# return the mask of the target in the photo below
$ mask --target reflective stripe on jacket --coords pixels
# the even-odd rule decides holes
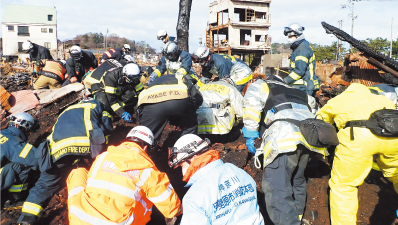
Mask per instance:
[[[193,224],[197,225],[211,224],[215,225],[222,224],[246,224],[261,225],[265,223],[260,213],[257,199],[256,184],[252,177],[243,170],[230,163],[223,163],[220,158],[199,169],[189,180],[186,186],[191,186],[183,199],[183,216],[180,225]]]
[[[242,119],[243,115],[243,98],[239,91],[233,86],[222,81],[218,81],[209,83],[202,86],[199,90],[203,97],[203,103],[197,111],[198,123],[198,134],[226,134],[230,132],[235,122],[235,115]]]
[[[105,144],[105,133],[109,132],[113,130],[112,121],[109,113],[105,111],[102,105],[96,100],[89,100],[91,101],[86,101],[70,106],[58,117],[57,121],[53,127],[53,131],[47,139],[49,141],[50,153],[53,162],[54,162],[67,155],[73,155],[90,156],[91,152],[90,145],[92,139],[104,140],[103,144]],[[102,135],[102,137],[96,136],[94,135]],[[98,145],[102,143],[94,143]]]
[[[87,88],[91,88],[91,85],[96,83],[100,83],[100,82],[102,78],[108,70],[109,70],[116,67],[122,67],[122,64],[117,61],[118,60],[112,59],[108,59],[84,78],[83,82],[85,86],[90,86]]]
[[[138,108],[142,104],[146,104],[157,103],[177,99],[184,99],[189,97],[187,84],[184,83],[182,76],[166,75],[157,79],[153,82],[151,84],[148,88],[144,90],[139,94],[137,106]]]
[[[52,74],[57,75],[55,77],[50,75],[49,77],[48,73],[41,73],[45,76],[59,80],[60,79],[61,81],[64,80],[64,74],[66,73],[66,69],[64,68],[63,67],[59,62],[47,60],[45,65],[43,69],[41,70],[44,72],[48,72]]]
[[[118,48],[116,49],[110,49],[104,52],[101,58],[102,59],[106,60],[109,59],[114,59],[120,62],[122,59],[123,54],[122,49],[123,48]]]
[[[289,59],[290,59],[290,71],[289,75],[284,79],[287,84],[302,85],[306,86],[306,90],[311,91],[318,90],[320,85],[319,80],[315,73],[315,69],[316,63],[315,56],[313,51],[309,44],[309,42],[304,39],[304,40],[294,43],[291,47],[293,50],[292,54]]]
[[[293,106],[291,109],[285,109],[275,113],[270,110],[267,112],[263,112],[268,98],[272,96],[268,84],[263,80],[258,80],[249,86],[245,94],[243,102],[244,111],[243,120],[245,128],[254,131],[259,131],[260,125],[270,124],[273,120],[287,118],[301,120],[314,117],[307,106],[302,104],[297,104],[295,101],[285,102]],[[279,121],[274,123],[266,130],[262,136],[262,143],[260,147],[257,151],[256,156],[264,153],[264,167],[271,163],[280,153],[292,152],[296,150],[298,144],[301,144],[310,150],[321,154],[328,155],[326,149],[314,147],[308,144],[301,133],[298,127],[290,123],[283,121]],[[281,83],[285,89],[287,85]],[[263,121],[262,118],[262,114],[264,114]],[[307,101],[311,101],[309,97]]]
[[[125,142],[118,146],[110,146],[107,151],[98,156],[92,166],[87,176],[87,185],[84,187],[76,187],[69,192],[69,218],[70,224],[128,224],[137,225],[146,224],[150,219],[153,203],[165,217],[170,218],[174,217],[180,211],[181,203],[170,182],[166,174],[159,171],[153,162],[145,152],[138,145],[133,142]],[[68,184],[73,182],[72,179]]]

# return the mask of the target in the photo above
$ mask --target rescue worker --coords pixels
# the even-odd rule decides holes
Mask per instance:
[[[105,60],[110,59],[114,59],[122,63],[123,59],[123,58],[125,55],[129,55],[131,52],[131,48],[129,44],[124,44],[122,48],[110,49],[104,52],[100,60],[101,65]]]
[[[288,76],[284,78],[285,83],[299,90],[306,91],[308,95],[314,96],[316,91],[319,90],[319,78],[316,76],[315,71],[316,61],[314,53],[309,43],[305,38],[303,32],[305,28],[297,23],[294,23],[284,28],[284,35],[288,37],[288,42],[290,45],[290,47],[293,51],[290,57],[290,71]]]
[[[395,109],[394,103],[384,96],[377,95],[373,94],[367,87],[361,84],[352,83],[344,92],[330,100],[319,110],[317,114],[323,117],[326,122],[335,123],[339,130],[338,134],[339,144],[336,148],[331,175],[331,179],[329,180],[330,192],[331,223],[334,225],[342,224],[347,225],[355,225],[358,208],[358,187],[362,184],[372,168],[373,156],[378,153],[377,163],[383,174],[383,175],[393,183],[395,191],[398,193],[398,138],[391,138],[376,136],[368,129],[364,127],[353,127],[354,140],[350,136],[350,129],[347,123],[352,120],[365,120],[369,119],[370,114],[377,110],[384,109]]]
[[[314,118],[314,114],[312,114],[310,104],[314,106],[314,100],[303,91],[291,87],[284,83],[281,77],[273,75],[268,77],[264,80],[260,79],[254,82],[248,87],[243,100],[244,114],[243,116],[244,128],[242,129],[243,135],[246,139],[246,145],[249,151],[255,155],[255,164],[257,168],[261,167],[258,156],[264,154],[262,188],[264,192],[267,211],[273,223],[277,225],[293,224],[297,225],[301,224],[301,218],[304,212],[306,200],[306,180],[304,176],[304,171],[311,156],[312,152],[325,153],[325,148],[318,148],[308,144],[301,133],[299,128],[293,124],[285,121],[281,121],[271,122],[277,119],[288,119],[303,120],[309,118]],[[256,150],[254,146],[254,140],[259,137],[259,132],[263,123],[267,128],[262,135],[262,140],[260,148]]]
[[[182,200],[184,211],[180,225],[191,224],[248,224],[259,225],[264,223],[263,217],[259,211],[256,184],[252,177],[243,170],[230,163],[223,163],[217,150],[209,149],[211,142],[207,139],[203,140],[195,134],[186,134],[178,139],[173,148],[169,148],[169,166],[176,168],[182,166],[183,181],[187,182],[186,187],[190,187]]]
[[[106,109],[112,111],[120,117],[127,122],[132,122],[132,117],[129,111],[131,112],[135,111],[132,109],[136,104],[138,99],[138,95],[143,89],[143,85],[140,80],[141,76],[140,69],[138,65],[134,63],[130,63],[122,67],[116,67],[109,70],[104,74],[101,83],[92,85],[92,93],[94,94],[94,98],[98,100],[105,105]]]
[[[150,220],[153,204],[167,218],[172,218],[180,214],[182,210],[180,200],[172,186],[167,175],[159,171],[147,153],[148,150],[154,142],[153,134],[149,129],[143,126],[134,127],[127,135],[126,141],[117,146],[112,146],[108,147],[107,151],[99,155],[94,162],[89,171],[84,168],[73,169],[67,180],[68,195],[69,224],[145,224]]]
[[[41,212],[46,206],[55,193],[62,187],[67,176],[76,162],[86,159],[90,161],[106,149],[107,135],[113,130],[112,121],[110,116],[98,100],[84,100],[77,104],[70,106],[61,113],[52,129],[52,133],[47,137],[47,141],[43,142],[37,149],[36,157],[38,161],[40,172],[40,176],[34,187],[30,191],[28,196],[22,208],[22,213],[17,223],[23,222],[26,224],[34,224],[39,217]]]
[[[83,78],[82,83],[89,89],[91,89],[91,87],[93,84],[100,83],[102,78],[106,73],[109,70],[113,68],[122,67],[124,66],[121,63],[114,59],[109,59],[107,60],[106,60],[89,74]]]
[[[69,52],[71,57],[66,60],[66,67],[67,75],[64,77],[67,79],[66,84],[71,83],[73,83],[77,81],[80,82],[85,74],[88,72],[93,70],[98,67],[98,62],[93,53],[92,53],[88,51],[83,51],[79,46],[75,45],[70,48]]]
[[[22,51],[26,53],[29,53],[29,57],[30,63],[32,63],[33,74],[35,74],[40,71],[39,70],[38,66],[39,67],[43,64],[42,60],[53,60],[53,58],[50,53],[49,49],[31,42],[29,41],[24,41],[22,45]]]
[[[209,83],[202,86],[199,90],[203,97],[203,102],[197,111],[198,123],[198,134],[228,134],[243,116],[243,98],[239,91],[235,87],[235,85],[231,78],[227,78],[219,81]]]
[[[209,83],[213,75],[217,75],[219,79],[227,78],[231,78],[235,83],[237,89],[242,93],[243,89],[252,78],[251,70],[241,59],[233,57],[234,56],[223,54],[211,54],[208,48],[201,46],[192,54],[192,61],[201,65],[202,69],[202,83]]]
[[[203,84],[199,79],[196,74],[192,69],[192,65],[191,54],[185,51],[179,49],[175,42],[167,42],[166,46],[162,51],[162,56],[154,72],[152,72],[149,78],[147,85],[151,84],[154,80],[161,76],[167,71],[168,74],[174,74],[177,76],[183,76],[188,74],[191,78],[191,82],[198,85],[199,88]]]
[[[32,116],[24,112],[23,112],[10,116],[9,127],[6,129],[1,130],[0,138],[1,148],[1,176],[0,183],[2,195],[2,203],[9,199],[11,205],[27,197],[28,192],[27,190],[30,179],[30,171],[38,169],[38,163],[35,157],[36,148],[27,142],[27,136],[34,126],[35,121]]]
[[[170,41],[171,42],[175,42],[175,43],[177,42],[175,37],[173,37],[169,36],[165,30],[159,30],[157,34],[157,39],[160,40],[165,44]]]
[[[368,87],[372,93],[385,96],[386,97],[390,99],[395,105],[398,110],[398,87],[394,86],[390,84],[378,84],[370,87]]]
[[[37,73],[40,75],[33,85],[33,89],[37,90],[39,89],[43,89],[47,88],[52,89],[56,89],[61,88],[65,78],[66,68],[66,62],[65,60],[55,61],[51,60],[47,60],[44,67]]]
[[[159,138],[168,121],[179,126],[182,131],[182,135],[190,133],[196,133],[197,131],[198,122],[196,116],[196,109],[201,105],[203,100],[190,80],[189,76],[184,76],[164,75],[152,82],[149,87],[141,92],[138,98],[137,108],[139,124],[147,127],[154,133],[155,141]]]

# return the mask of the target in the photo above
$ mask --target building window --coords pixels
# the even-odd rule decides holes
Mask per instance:
[[[18,52],[23,52],[22,49],[23,42],[18,42]]]
[[[49,42],[45,42],[44,44],[44,48],[45,47],[48,49],[52,48],[51,47],[51,43]]]
[[[53,19],[53,15],[48,15],[48,21],[52,21]]]
[[[53,33],[53,29],[51,28],[49,28],[49,33]]]
[[[47,28],[41,28],[41,32],[43,33],[47,33]]]
[[[8,31],[14,31],[14,26],[8,25]]]
[[[18,36],[30,36],[29,31],[29,27],[27,26],[18,26]]]
[[[258,42],[266,42],[266,35],[255,35],[255,41]]]

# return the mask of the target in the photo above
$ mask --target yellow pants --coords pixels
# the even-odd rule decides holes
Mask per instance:
[[[338,136],[340,144],[337,146],[335,154],[331,176],[329,183],[331,189],[330,196],[331,220],[333,225],[356,225],[356,220],[358,208],[358,186],[362,185],[367,176],[372,168],[374,154],[379,154],[380,157],[377,159],[377,163],[386,178],[393,182],[395,191],[398,193],[398,138],[387,138],[376,136],[370,132],[367,128],[354,127],[354,140],[350,140],[350,128],[346,128],[339,131]]]
[[[62,84],[62,83],[55,79],[41,75],[36,81],[33,86],[34,89],[36,90],[43,89],[48,87],[51,89],[56,89],[61,88]]]

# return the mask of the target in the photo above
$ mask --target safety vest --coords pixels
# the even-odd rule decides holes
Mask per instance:
[[[189,97],[187,85],[183,81],[183,76],[166,75],[162,76],[154,81],[152,86],[144,90],[139,94],[137,106],[138,107],[143,104],[149,104],[162,102],[170,100],[184,99]]]
[[[125,142],[118,146],[110,146],[107,151],[98,156],[92,166],[87,176],[87,183],[85,187],[78,186],[68,192],[69,204],[68,203],[70,224],[128,224],[137,225],[146,224],[150,219],[153,203],[164,216],[170,218],[176,215],[180,209],[181,203],[170,182],[167,176],[156,168],[153,162],[140,146],[133,142]]]
[[[42,75],[47,76],[51,78],[53,78],[55,77],[47,73],[51,73],[56,75],[62,80],[64,80],[64,74],[66,73],[66,69],[59,63],[55,61],[49,61],[48,59],[43,69],[41,70],[43,71]]]

